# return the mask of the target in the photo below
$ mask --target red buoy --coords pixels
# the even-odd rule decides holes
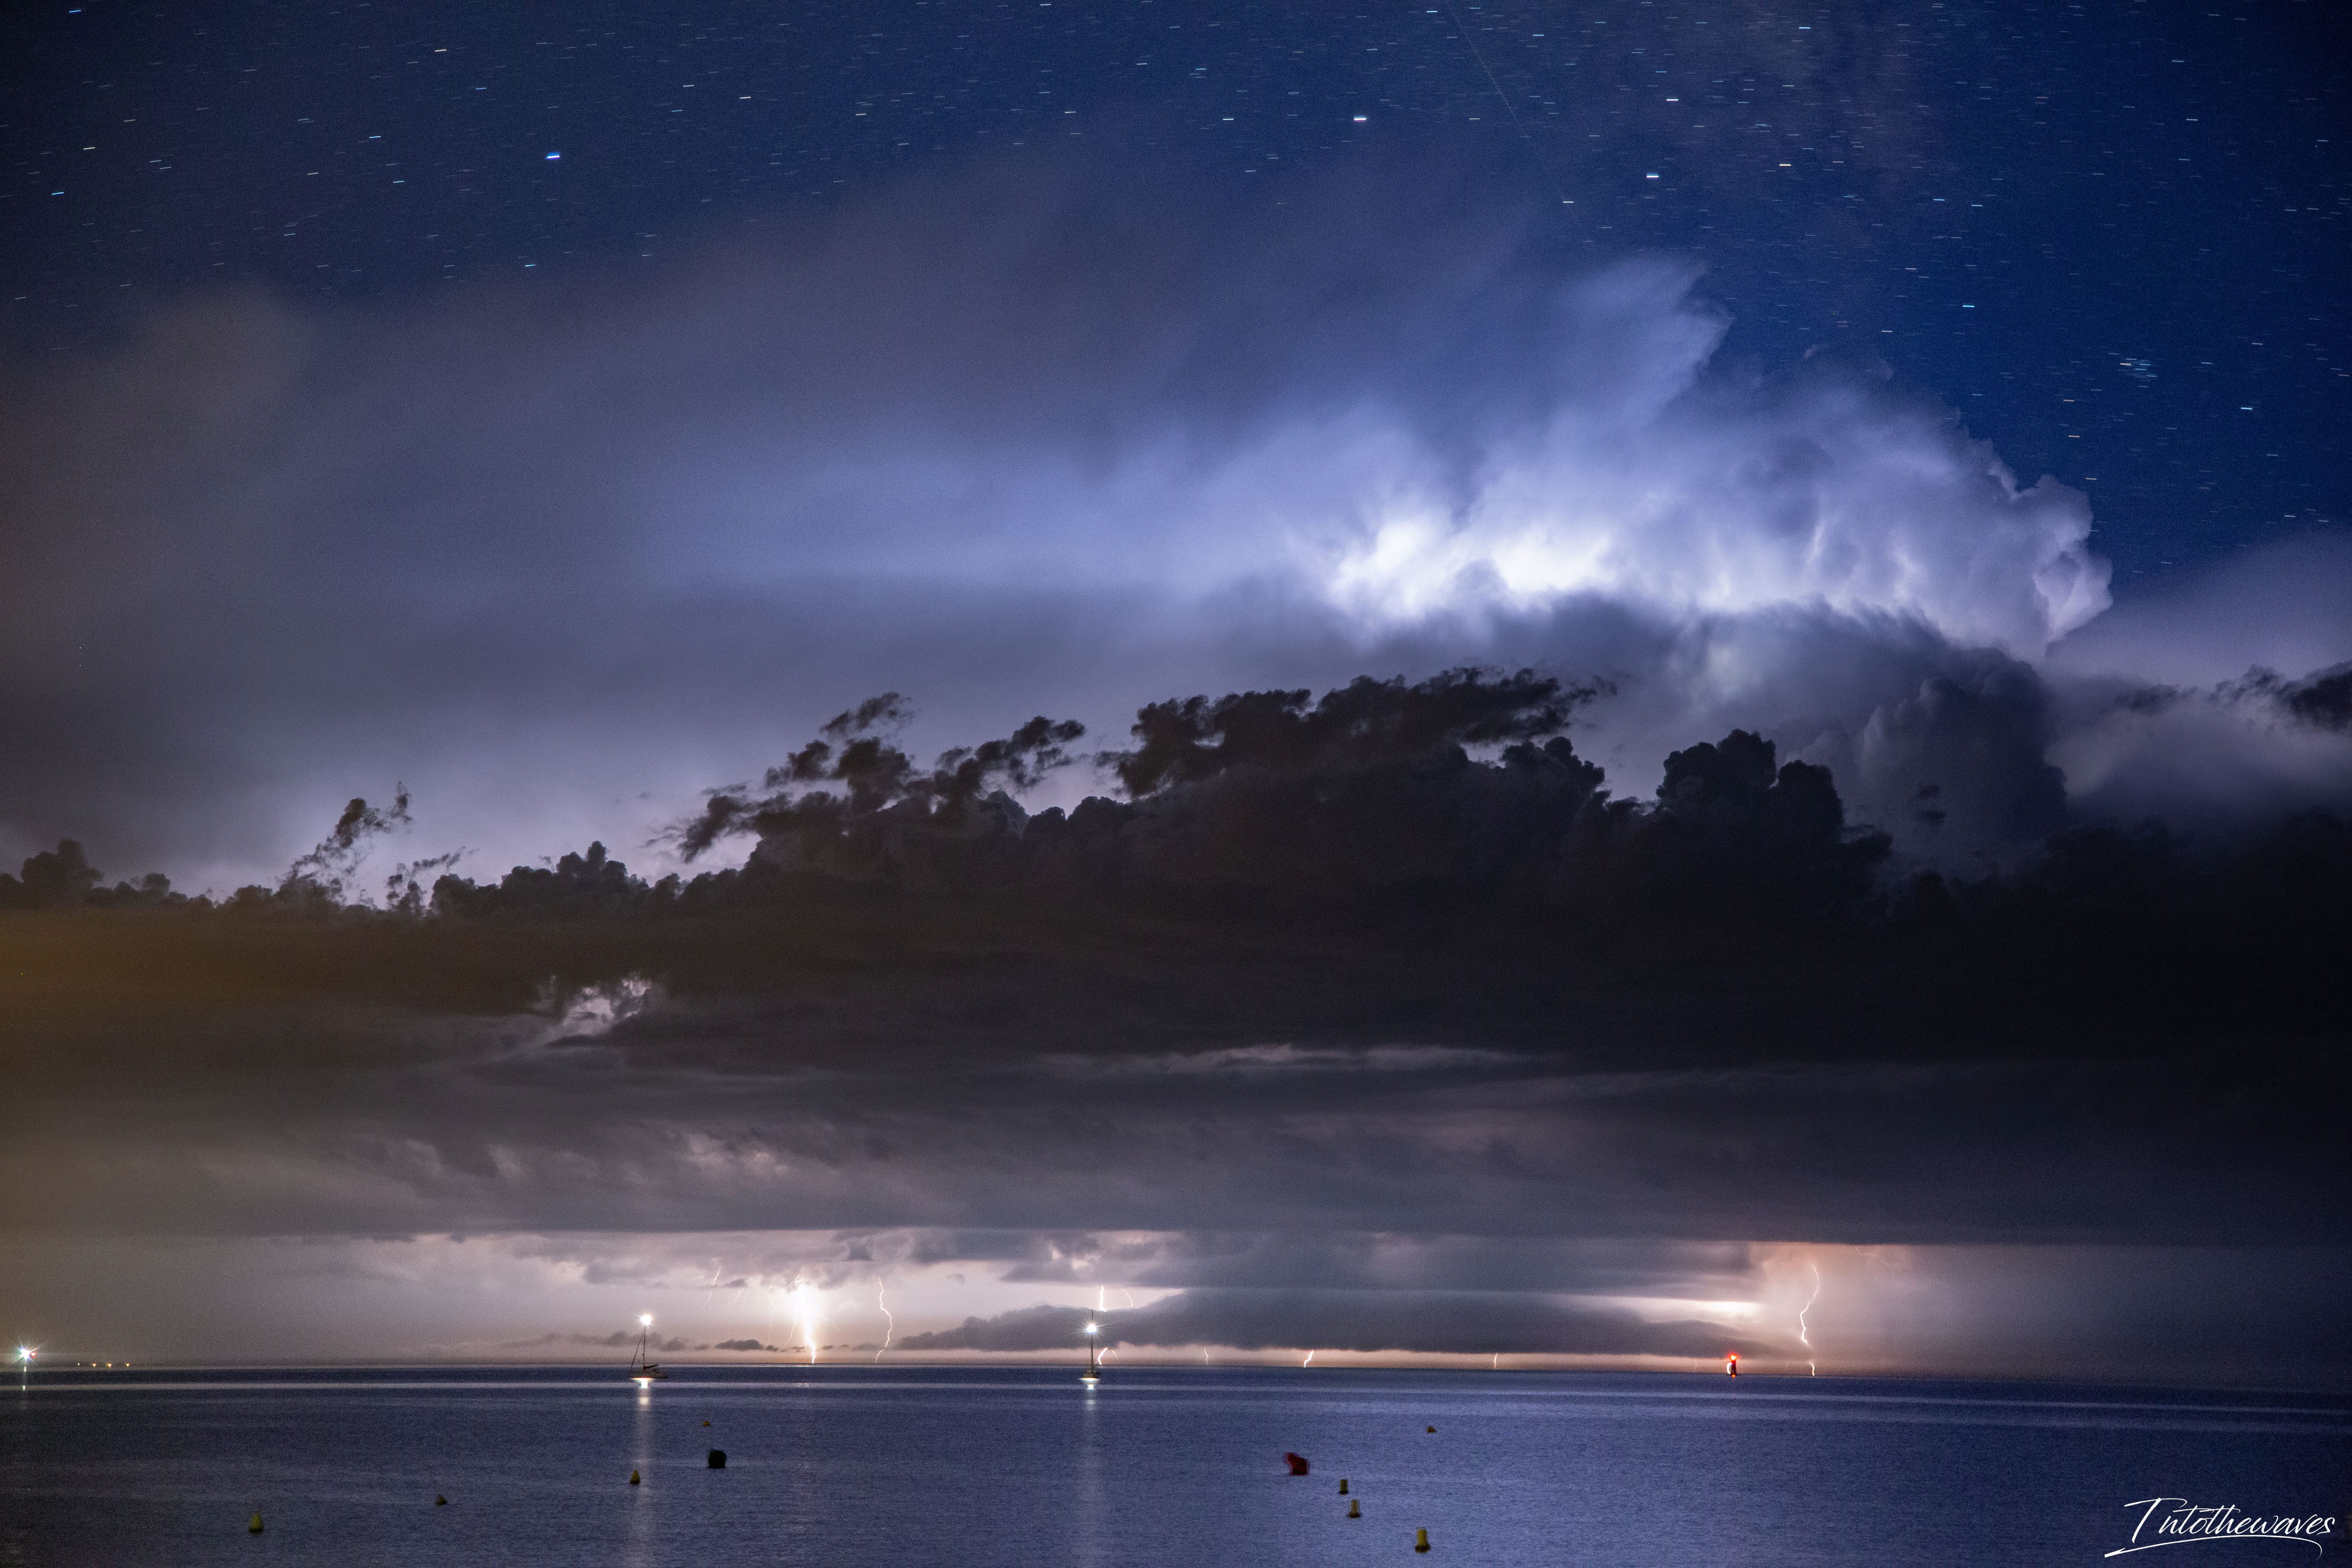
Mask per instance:
[[[1309,1462],[1306,1457],[1294,1452],[1286,1452],[1284,1457],[1290,1475],[1297,1476],[1304,1476],[1309,1474]]]

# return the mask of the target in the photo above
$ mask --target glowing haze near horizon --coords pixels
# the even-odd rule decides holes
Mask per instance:
[[[2167,519],[2168,469],[2108,512],[2128,442],[2070,483],[2005,454],[1987,427],[2043,416],[1984,402],[2000,349],[1929,353],[1783,320],[1783,293],[1862,315],[1858,279],[1919,271],[1838,216],[1839,281],[1760,268],[1714,224],[1656,228],[1640,129],[1492,140],[1470,75],[1379,143],[1230,170],[1153,135],[1170,110],[1130,85],[1084,100],[1094,142],[966,139],[897,165],[819,117],[782,140],[835,149],[856,182],[822,201],[753,196],[641,254],[635,216],[576,258],[331,292],[257,259],[215,279],[166,265],[87,334],[20,316],[0,387],[2,861],[77,837],[110,879],[161,869],[184,890],[275,882],[352,795],[415,797],[356,887],[433,856],[483,881],[600,840],[646,875],[686,868],[671,829],[864,697],[907,692],[923,754],[1052,714],[1115,747],[1145,701],[1496,666],[1602,685],[1570,732],[1619,795],[1647,795],[1670,752],[1743,727],[1830,771],[1851,820],[1891,834],[1896,868],[1975,876],[2028,864],[2053,832],[2155,820],[2210,845],[2352,800],[2352,732],[2276,702],[2249,670],[2308,683],[2352,658],[2352,539],[2323,510],[2211,524],[2196,562],[2132,586]],[[1871,1060],[1809,1058],[1799,1023],[1737,1065],[1548,1062],[1405,1016],[1335,1019],[1313,1039],[1105,1018],[1080,1055],[1047,1040],[959,1055],[996,1017],[984,955],[883,1020],[675,995],[645,976],[487,1014],[469,1003],[152,1016],[120,1024],[120,1074],[80,1066],[68,1016],[16,1037],[52,1116],[16,1111],[0,1152],[12,1208],[0,1326],[56,1353],[112,1360],[625,1359],[646,1311],[667,1354],[838,1359],[1076,1354],[1074,1325],[1098,1312],[1126,1357],[1701,1365],[1737,1347],[1754,1367],[2136,1375],[2158,1354],[2192,1376],[2282,1381],[2348,1293],[2346,1236],[2242,1162],[2202,1197],[2135,1187],[2165,1156],[2110,1126],[2079,1150],[2032,1109],[2105,1081],[2053,1050],[2022,1063],[1907,1058],[1899,1015]],[[1808,139],[1854,142],[1835,174],[1887,209],[1966,182],[1918,146],[1985,132],[1944,98],[1906,128],[1910,42],[1861,28],[1843,65],[1795,67],[1803,40],[1742,45],[1803,89]],[[1786,247],[1784,202],[1690,171],[1721,227]],[[2263,310],[2326,321],[2322,357],[2343,354],[2341,277],[2303,281]],[[870,1028],[890,1045],[868,1072],[799,1063],[796,1049]],[[2015,275],[1951,309],[2050,312],[2062,286]],[[2306,436],[2345,412],[2335,379],[2280,384]],[[1030,794],[1032,811],[1115,788],[1083,762]],[[2327,485],[2332,437],[2273,437]],[[2141,344],[2070,343],[2129,384]],[[2188,445],[2243,439],[2206,395]],[[2333,152],[2298,198],[2336,218]],[[341,246],[358,258],[380,243],[352,196]],[[734,133],[698,175],[765,162]],[[249,1089],[205,1100],[207,1052]],[[2298,266],[2339,239],[2331,227],[2281,245]],[[458,113],[420,95],[404,132]]]

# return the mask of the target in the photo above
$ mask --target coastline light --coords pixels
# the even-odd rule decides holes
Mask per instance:
[[[652,1314],[641,1314],[639,1320],[641,1326],[649,1328],[653,1321]]]

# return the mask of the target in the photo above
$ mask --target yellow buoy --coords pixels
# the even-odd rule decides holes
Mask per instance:
[[[1348,1479],[1342,1477],[1339,1484],[1339,1494],[1348,1496],[1349,1489]]]
[[[1416,1530],[1416,1539],[1414,1549],[1415,1552],[1428,1552],[1431,1549],[1427,1529],[1422,1528]]]
[[[1359,1500],[1351,1498],[1349,1510],[1346,1517],[1352,1519],[1361,1518]]]
[[[636,1469],[633,1469],[629,1479],[629,1485],[635,1486],[641,1484],[641,1478],[639,1473]]]
[[[447,1502],[446,1495],[437,1494],[435,1500],[436,1506],[446,1506]]]
[[[261,1512],[257,1510],[253,1513],[248,1525],[248,1532],[257,1534],[264,1532],[264,1523]]]

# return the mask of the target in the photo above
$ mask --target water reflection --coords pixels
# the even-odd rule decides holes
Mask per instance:
[[[632,1472],[642,1479],[642,1484],[628,1488],[630,1494],[623,1561],[630,1568],[647,1568],[654,1561],[655,1520],[654,1426],[653,1393],[651,1384],[636,1384],[635,1407],[633,1413],[629,1463]]]
[[[1084,1566],[1107,1561],[1108,1549],[1104,1467],[1104,1423],[1097,1384],[1084,1383],[1076,1467],[1072,1545],[1072,1562]]]

